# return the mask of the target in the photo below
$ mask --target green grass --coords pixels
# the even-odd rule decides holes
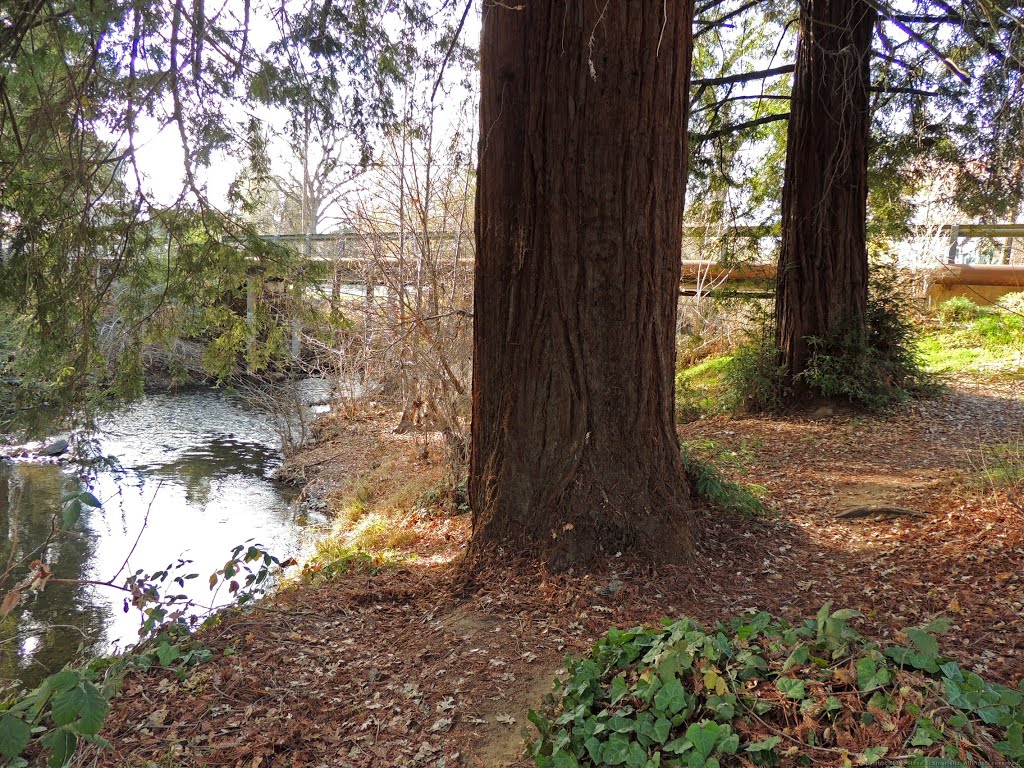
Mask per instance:
[[[1024,443],[1013,442],[982,447],[969,457],[974,472],[973,484],[986,491],[996,491],[1018,487],[1024,488]]]
[[[1024,368],[1024,316],[1013,309],[1021,304],[1021,294],[1011,294],[1002,298],[998,305],[967,306],[970,302],[960,297],[940,305],[937,312],[940,322],[938,329],[925,335],[919,343],[919,354],[927,372],[935,374],[968,373],[990,375],[1006,375],[1019,374]]]
[[[301,580],[306,583],[317,583],[328,582],[340,577],[354,573],[367,573],[373,575],[385,570],[401,566],[416,559],[415,555],[389,548],[369,550],[337,538],[328,537],[318,542],[314,553],[302,567]]]
[[[769,511],[764,502],[769,492],[764,486],[734,482],[724,477],[718,466],[742,469],[754,462],[754,453],[744,444],[739,450],[734,451],[712,440],[697,440],[684,442],[682,453],[684,469],[691,486],[699,497],[717,510],[753,517],[768,516]]]
[[[676,402],[677,420],[681,422],[692,421],[704,415],[711,415],[728,411],[728,386],[726,375],[732,361],[732,355],[708,358],[698,364],[679,371],[676,376]]]
[[[685,441],[683,445],[687,452],[702,460],[713,462],[715,465],[732,469],[746,469],[755,463],[757,457],[753,449],[765,447],[764,441],[759,440],[749,441],[744,438],[738,448],[734,449],[716,440],[709,438],[696,438]]]

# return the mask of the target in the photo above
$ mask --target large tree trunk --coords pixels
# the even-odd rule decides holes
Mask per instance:
[[[689,490],[682,470],[674,421],[675,338],[687,154],[686,136],[693,0],[595,3],[590,0],[537,0],[504,4],[484,3],[481,49],[481,129],[476,225],[473,408],[470,484],[475,551],[495,546],[536,554],[557,568],[627,549],[685,555],[690,543]]]
[[[776,316],[777,339],[784,368],[791,380],[805,370],[809,355],[808,337],[827,339],[845,332],[857,333],[865,330],[868,277],[866,222],[869,125],[869,55],[876,10],[864,0],[802,0],[800,34],[797,48],[782,204],[782,243],[777,281]]]

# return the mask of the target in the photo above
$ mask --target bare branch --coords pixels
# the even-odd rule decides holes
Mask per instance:
[[[748,82],[793,73],[795,65],[791,64],[772,68],[744,73],[713,78],[694,79],[691,84],[699,87],[716,86]]]
[[[701,142],[710,140],[775,122],[788,121],[790,112],[782,113],[764,116],[759,118],[741,123],[730,125],[714,131],[704,134],[692,134],[691,139],[697,142]]]

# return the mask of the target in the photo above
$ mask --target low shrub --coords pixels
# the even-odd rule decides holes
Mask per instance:
[[[947,628],[943,621],[905,630],[906,645],[880,646],[864,638],[846,622],[861,615],[853,610],[832,611],[827,603],[814,618],[795,626],[764,612],[745,615],[707,631],[691,619],[665,620],[659,628],[610,629],[587,658],[568,660],[566,679],[557,680],[542,709],[528,714],[538,733],[528,750],[539,768],[576,768],[598,766],[715,768],[741,765],[784,766],[899,764],[908,768],[965,768],[970,765],[1020,765],[1024,759],[1024,696],[1020,691],[990,683],[941,654],[935,635]]]
[[[937,305],[936,314],[939,320],[945,324],[958,324],[968,322],[977,318],[982,311],[980,307],[968,298],[963,296],[957,296]]]
[[[766,321],[734,353],[731,364],[724,377],[729,391],[729,401],[737,411],[774,412],[781,409],[788,395],[785,370],[780,364],[780,354],[775,340],[774,327]]]
[[[837,324],[838,331],[830,336],[808,338],[812,353],[805,369],[797,378],[825,400],[843,400],[868,410],[881,410],[902,400],[912,393],[927,393],[934,388],[922,366],[917,349],[917,328],[913,321],[908,294],[893,262],[879,261],[871,265],[868,300],[864,327],[857,323]]]
[[[1024,317],[1024,291],[1004,295],[998,300],[997,305],[1008,312],[1015,313]]]
[[[808,340],[811,352],[806,368],[796,378],[807,385],[811,391],[825,400],[844,401],[871,411],[881,410],[906,398],[909,392],[918,388],[918,377],[914,365],[906,366],[903,361],[878,352],[868,340],[868,335],[856,329],[850,329],[828,338],[812,338]]]
[[[844,401],[867,410],[880,410],[905,398],[910,393],[929,394],[934,388],[918,357],[917,330],[908,290],[894,263],[877,259],[871,266],[868,301],[863,322],[835,323],[836,332],[826,337],[807,337],[811,355],[805,369],[789,381],[776,341],[774,319],[766,314],[762,315],[748,339],[736,352],[726,376],[734,408],[755,412],[776,412],[782,409],[800,389],[808,390],[812,396],[832,401]]]
[[[428,488],[419,495],[415,502],[415,510],[434,516],[456,516],[470,512],[468,484],[469,480],[468,475],[464,475],[454,483],[451,477],[445,476],[435,485]]]

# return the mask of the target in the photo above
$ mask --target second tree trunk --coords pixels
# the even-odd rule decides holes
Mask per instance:
[[[868,185],[870,48],[876,11],[863,0],[804,0],[801,4],[801,22],[792,95],[782,207],[782,244],[777,280],[776,331],[783,367],[791,382],[806,369],[809,359],[808,337],[828,339],[840,334],[865,332],[868,279],[866,220]]]

